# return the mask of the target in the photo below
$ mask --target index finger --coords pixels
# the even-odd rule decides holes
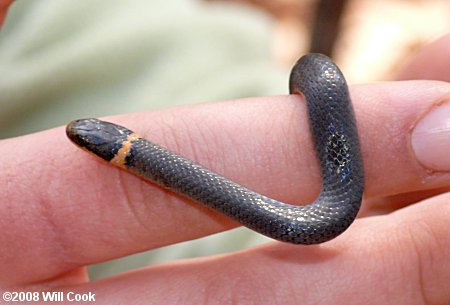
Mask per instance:
[[[9,246],[1,248],[2,281],[35,281],[55,276],[77,267],[210,234],[232,227],[232,222],[192,202],[150,184],[80,151],[65,138],[64,127],[0,142],[0,152],[3,157],[0,170],[0,176],[7,184],[1,191],[0,219],[1,243]],[[129,127],[142,135],[235,181],[271,197],[290,203],[305,203],[314,200],[320,189],[320,174],[308,130],[304,104],[296,96],[279,96],[194,106],[116,117],[108,119]],[[432,174],[418,163],[409,144],[410,128],[424,113],[450,91],[449,84],[417,81],[356,86],[351,89],[360,132],[367,179],[367,196],[371,197],[449,185],[449,174]],[[34,264],[34,272],[30,274],[29,264]]]

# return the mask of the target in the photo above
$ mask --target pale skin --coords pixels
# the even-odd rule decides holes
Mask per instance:
[[[297,246],[276,242],[220,256],[194,259],[154,266],[94,282],[89,281],[85,266],[126,255],[212,234],[237,226],[226,218],[129,174],[78,149],[65,136],[64,127],[0,141],[0,178],[4,185],[0,189],[0,291],[48,290],[84,292],[89,291],[96,293],[96,304],[384,304],[446,304],[450,299],[450,229],[450,173],[429,171],[418,163],[410,146],[411,127],[434,105],[450,98],[450,83],[436,81],[393,82],[351,86],[350,90],[356,113],[366,174],[365,200],[358,219],[344,234],[327,243],[313,246]],[[276,96],[198,105],[105,118],[133,129],[141,135],[255,190],[280,200],[298,204],[312,201],[320,189],[320,175],[307,126],[304,100],[297,96]],[[434,67],[435,75],[449,77],[448,51],[450,47],[450,35],[422,50],[432,56],[420,56],[408,66]],[[400,78],[416,78],[406,67]],[[419,62],[430,58],[430,63]]]

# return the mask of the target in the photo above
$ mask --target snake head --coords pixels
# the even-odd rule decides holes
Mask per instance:
[[[83,149],[96,155],[107,161],[109,161],[114,158],[117,153],[127,139],[133,132],[123,127],[96,119],[81,119],[70,122],[66,128],[66,133],[70,140]]]

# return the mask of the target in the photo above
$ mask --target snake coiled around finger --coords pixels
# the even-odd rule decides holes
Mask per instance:
[[[289,82],[290,94],[302,94],[306,101],[308,112],[308,119],[310,130],[320,164],[323,179],[321,192],[318,198],[310,204],[296,206],[283,203],[258,193],[228,179],[155,143],[150,142],[125,127],[96,119],[81,119],[69,123],[66,129],[68,137],[77,145],[107,161],[139,176],[146,180],[189,198],[237,221],[241,224],[255,231],[277,240],[298,244],[315,244],[325,242],[338,236],[352,224],[360,208],[364,189],[364,173],[354,113],[346,81],[341,71],[328,57],[318,54],[309,54],[299,59],[292,69]]]

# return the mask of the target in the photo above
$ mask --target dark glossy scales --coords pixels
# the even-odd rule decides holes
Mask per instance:
[[[232,218],[251,229],[275,239],[298,244],[311,244],[324,242],[338,236],[353,222],[359,210],[364,187],[363,169],[353,111],[344,77],[334,63],[323,55],[313,54],[302,57],[292,69],[290,81],[290,93],[303,93],[308,104],[309,122],[321,165],[323,177],[323,187],[320,195],[314,203],[304,206],[296,206],[288,205],[260,195],[163,148],[144,139],[131,140],[131,147],[126,158],[124,167],[151,181],[190,198]],[[105,159],[110,161],[120,146],[132,132],[124,127],[94,119],[74,121],[67,126],[67,133],[74,142]]]

